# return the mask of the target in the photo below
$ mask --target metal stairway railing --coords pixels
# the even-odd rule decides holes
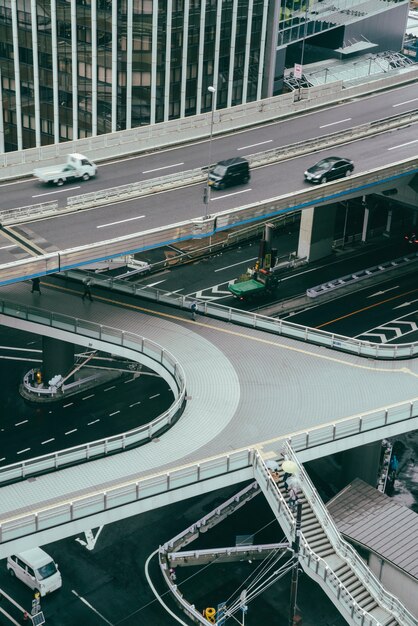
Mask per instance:
[[[343,609],[342,613],[346,619],[348,614],[351,624],[395,626],[417,626],[418,622],[394,595],[387,592],[357,553],[341,536],[308,476],[299,463],[295,453],[287,442],[283,449],[284,454],[299,467],[298,480],[305,502],[304,521],[302,525],[301,562],[305,570],[317,580],[335,603]],[[266,487],[266,480],[260,480],[258,470],[255,476],[271,504],[272,499],[271,494],[277,491],[280,502],[279,512],[281,512],[280,521],[284,531],[294,533],[295,520],[279,488],[273,489]],[[283,524],[284,515],[287,523]]]

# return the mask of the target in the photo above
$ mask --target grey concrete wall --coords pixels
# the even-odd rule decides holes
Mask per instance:
[[[387,590],[394,595],[399,598],[402,602],[414,616],[418,618],[418,581],[401,571],[390,563],[384,561],[376,555],[371,553],[369,557],[368,565],[372,571]]]
[[[334,237],[334,228],[336,208],[333,204],[328,206],[316,207],[305,209],[301,212],[301,217],[298,248],[298,258],[306,258],[310,262],[314,261],[327,256],[331,254]]]

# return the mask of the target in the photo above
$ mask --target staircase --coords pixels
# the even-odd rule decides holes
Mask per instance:
[[[298,480],[300,490],[298,494],[302,509],[299,560],[305,572],[318,582],[349,624],[353,626],[417,626],[418,622],[397,599],[384,589],[364,562],[350,545],[342,539],[331,518],[304,470],[298,463],[292,450],[289,445],[285,451],[287,457],[299,465]],[[260,458],[267,474],[261,478],[258,472],[259,464],[256,464],[256,475],[260,486],[289,540],[292,541],[295,531],[295,516],[288,504],[289,497],[280,471],[279,481],[275,481]]]

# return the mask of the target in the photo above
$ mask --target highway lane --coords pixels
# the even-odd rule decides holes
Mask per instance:
[[[42,220],[23,225],[19,228],[29,241],[34,241],[46,252],[83,245],[136,233],[201,216],[204,211],[202,199],[203,184],[193,186],[126,202],[55,218]],[[354,173],[368,170],[399,160],[415,157],[418,142],[415,138],[417,125],[348,144],[335,150],[327,150],[254,170],[249,184],[212,193],[209,211],[213,213],[242,206],[247,204],[299,190],[309,186],[303,179],[303,173],[306,168],[321,157],[335,153],[352,158],[355,164]]]
[[[364,123],[413,110],[417,108],[416,85],[408,85],[393,90],[375,94],[339,105],[333,105],[328,108],[299,115],[289,119],[270,123],[249,130],[237,131],[227,136],[212,139],[212,161],[250,154],[312,138],[323,136]],[[197,167],[206,167],[209,156],[208,140],[205,140],[148,154],[132,156],[100,166],[97,179],[84,183],[74,183],[62,188],[48,187],[33,179],[9,182],[2,185],[4,197],[1,208],[10,208],[54,200],[59,200],[61,205],[65,205],[67,197],[81,194],[109,187],[152,178]],[[223,111],[215,113],[214,133],[216,134],[216,120],[218,115],[224,115]]]
[[[40,367],[42,360],[39,336],[2,328],[0,332],[0,367],[2,383],[0,390],[0,404],[3,408],[1,426],[0,467],[20,461],[127,431],[148,422],[162,413],[173,401],[173,395],[167,384],[157,376],[126,371],[120,376],[101,385],[52,404],[28,404],[17,392],[24,373],[33,367]],[[96,367],[113,365],[105,359],[95,362]],[[120,363],[113,366],[121,368]]]
[[[377,285],[373,285],[373,280],[358,285],[357,291],[327,303],[323,303],[319,300],[315,307],[283,318],[295,323],[321,329],[375,343],[410,343],[418,341],[418,288],[416,282],[416,271],[407,275],[399,277],[389,275],[386,281]]]

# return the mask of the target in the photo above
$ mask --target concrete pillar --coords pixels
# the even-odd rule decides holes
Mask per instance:
[[[363,222],[362,234],[361,241],[362,243],[366,243],[367,239],[368,228],[368,224],[370,215],[370,211],[366,203],[366,196],[363,196],[362,201],[362,205],[364,209]]]
[[[334,238],[334,226],[336,210],[336,205],[330,205],[328,206],[315,207],[302,210],[301,217],[298,250],[298,258],[306,258],[311,262],[330,255],[332,251],[332,245]]]
[[[42,345],[43,351],[43,360],[42,369],[44,382],[47,384],[52,377],[58,374],[62,375],[64,377],[70,372],[74,364],[74,346],[73,344],[52,338],[47,337],[43,337]],[[66,383],[73,381],[73,377],[69,378]]]
[[[389,237],[390,235],[391,228],[392,214],[393,212],[391,208],[388,209],[387,217],[387,221],[385,231],[383,234],[384,236]]]
[[[356,478],[359,478],[376,488],[380,463],[381,445],[381,441],[373,443],[347,450],[341,453],[341,469],[343,481],[346,485]]]

